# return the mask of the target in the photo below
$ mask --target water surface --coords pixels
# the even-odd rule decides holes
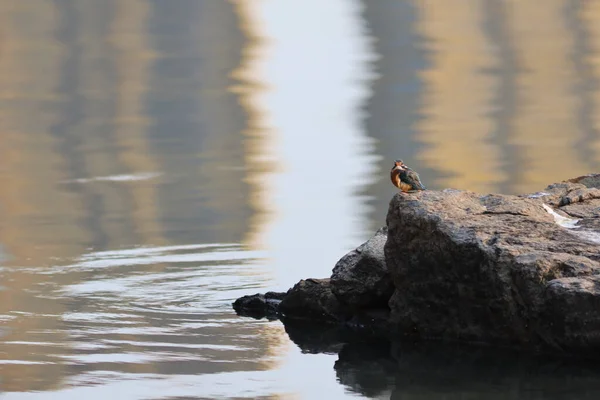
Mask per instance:
[[[600,90],[600,8],[596,2],[546,1],[543,10],[533,2],[483,0],[454,2],[333,0],[329,2],[166,0],[43,0],[35,3],[11,0],[0,3],[0,388],[2,398],[94,399],[235,398],[551,398],[597,398],[600,382],[596,370],[550,361],[443,348],[406,347],[340,336],[338,332],[306,332],[273,322],[236,317],[230,305],[237,296],[261,291],[286,289],[302,277],[328,277],[336,260],[384,224],[388,201],[395,192],[386,176],[392,160],[399,157],[416,169],[431,190],[449,187],[483,192],[521,193],[540,190],[548,183],[600,170]]]

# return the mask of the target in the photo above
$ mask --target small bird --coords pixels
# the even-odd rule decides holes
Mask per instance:
[[[393,184],[397,187],[403,192],[417,191],[426,189],[420,180],[419,175],[408,166],[404,164],[402,160],[399,159],[394,161],[394,164],[390,172],[390,177]]]

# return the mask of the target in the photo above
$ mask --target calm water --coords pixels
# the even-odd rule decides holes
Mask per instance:
[[[357,342],[332,333],[285,329],[280,323],[238,318],[229,304],[242,294],[286,289],[302,277],[327,277],[336,260],[384,224],[388,201],[395,192],[386,175],[392,159],[400,157],[420,172],[430,189],[451,187],[482,192],[518,193],[539,190],[547,184],[600,169],[600,1],[545,0],[543,8],[533,1],[380,1],[176,0],[3,0],[0,7],[0,397],[8,399],[322,398],[475,399],[599,398],[600,372],[547,361],[443,348],[405,348],[396,344]]]

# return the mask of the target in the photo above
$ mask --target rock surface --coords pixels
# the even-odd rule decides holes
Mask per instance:
[[[280,313],[285,317],[292,317],[298,319],[305,319],[315,321],[340,322],[344,320],[345,314],[343,307],[331,290],[330,279],[306,279],[299,282],[291,289],[287,293],[282,302],[279,309]]]
[[[286,294],[285,292],[266,292],[268,293],[250,295],[239,298],[233,303],[233,308],[239,315],[252,317],[259,319],[264,318],[273,319],[277,319],[279,306]]]
[[[402,332],[415,332],[420,336],[458,340],[508,344],[526,347],[548,346],[565,350],[600,348],[600,248],[596,241],[599,233],[585,227],[595,225],[600,217],[600,208],[592,209],[585,204],[600,197],[600,191],[575,181],[550,186],[540,193],[528,196],[480,195],[470,192],[448,190],[440,192],[426,191],[408,195],[398,194],[391,201],[387,219],[389,236],[385,246],[386,261],[396,289],[390,301],[392,324]],[[580,228],[568,229],[562,226],[575,226],[570,215],[586,216],[579,224]],[[559,207],[555,211],[543,204]]]
[[[330,279],[303,279],[285,294],[280,304],[269,302],[268,308],[285,321],[325,322],[352,328],[366,329],[392,338],[409,334],[421,337],[509,345],[527,349],[550,348],[600,357],[600,174],[576,178],[549,186],[541,192],[518,196],[492,194],[484,195],[458,190],[428,191],[398,194],[391,200],[387,218],[387,229],[381,229],[368,241],[346,255],[336,264]],[[256,305],[268,305],[259,298]]]
[[[331,288],[336,297],[343,303],[351,307],[387,307],[388,300],[395,290],[385,261],[384,248],[387,237],[387,226],[378,230],[372,238],[340,259],[335,266],[331,278]]]

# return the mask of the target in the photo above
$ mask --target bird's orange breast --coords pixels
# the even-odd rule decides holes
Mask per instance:
[[[390,176],[391,178],[392,183],[403,192],[407,192],[411,190],[412,188],[409,184],[405,183],[400,180],[400,176],[401,170],[397,169],[392,169]]]

